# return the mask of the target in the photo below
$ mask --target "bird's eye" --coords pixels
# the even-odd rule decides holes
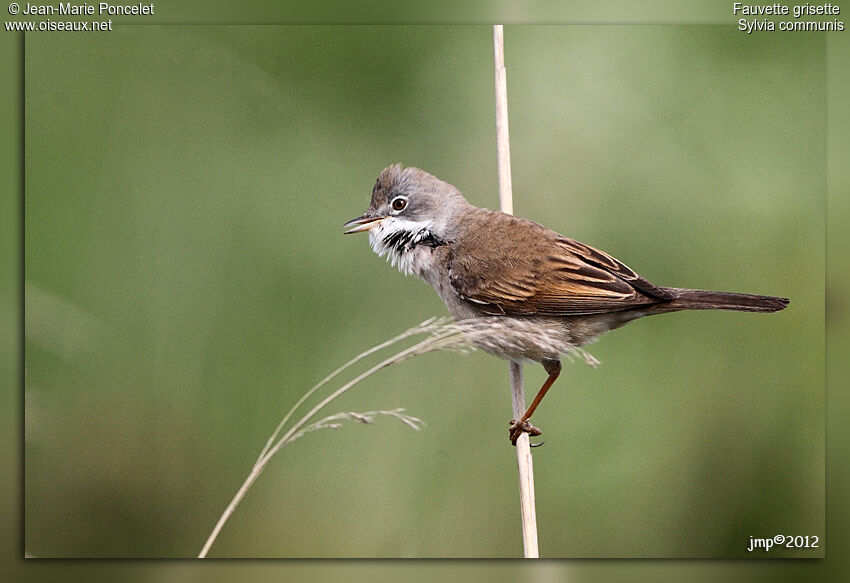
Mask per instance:
[[[407,205],[407,199],[403,197],[397,197],[391,202],[391,206],[393,210],[398,212],[404,209]]]

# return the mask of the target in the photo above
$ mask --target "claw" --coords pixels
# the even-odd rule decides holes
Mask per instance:
[[[518,422],[514,418],[510,422],[509,438],[513,446],[515,446],[517,440],[522,433],[527,433],[531,436],[537,436],[542,433],[540,429],[534,426],[527,421],[522,421]],[[533,445],[535,447],[543,444]]]
[[[546,443],[545,442],[542,442],[538,443],[531,443],[528,445],[532,448],[534,448],[542,446]]]

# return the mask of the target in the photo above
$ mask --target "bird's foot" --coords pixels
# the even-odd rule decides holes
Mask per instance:
[[[538,436],[542,434],[542,431],[527,421],[518,421],[515,419],[511,419],[510,424],[509,435],[511,443],[515,446],[518,439],[522,433],[527,433],[531,436]],[[543,444],[542,443],[538,444],[533,444],[532,448]]]

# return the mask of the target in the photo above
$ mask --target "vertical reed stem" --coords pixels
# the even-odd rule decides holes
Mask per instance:
[[[503,212],[513,214],[507,101],[506,72],[504,62],[504,41],[502,25],[494,25],[495,85],[496,119],[500,207]],[[534,489],[533,466],[528,434],[524,433],[517,439],[516,448],[520,496],[524,558],[539,558]],[[513,418],[518,420],[526,410],[522,374],[522,366],[520,362],[511,360],[510,365],[510,377],[512,394]]]

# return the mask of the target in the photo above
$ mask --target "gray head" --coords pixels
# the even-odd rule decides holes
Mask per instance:
[[[431,254],[422,252],[441,246],[453,238],[456,223],[450,219],[470,206],[455,187],[417,168],[411,167],[403,168],[399,163],[383,170],[373,188],[370,206],[363,215],[346,223],[346,234],[368,231],[371,247],[380,256],[385,256],[404,273],[422,275],[428,264]]]
[[[351,227],[346,233],[354,233],[373,229],[379,226],[385,231],[407,230],[412,231],[425,228],[432,234],[439,237],[444,237],[448,235],[447,221],[458,211],[469,206],[457,188],[420,169],[413,167],[402,168],[399,163],[383,169],[373,188],[370,206],[363,215],[346,223],[345,227]]]

